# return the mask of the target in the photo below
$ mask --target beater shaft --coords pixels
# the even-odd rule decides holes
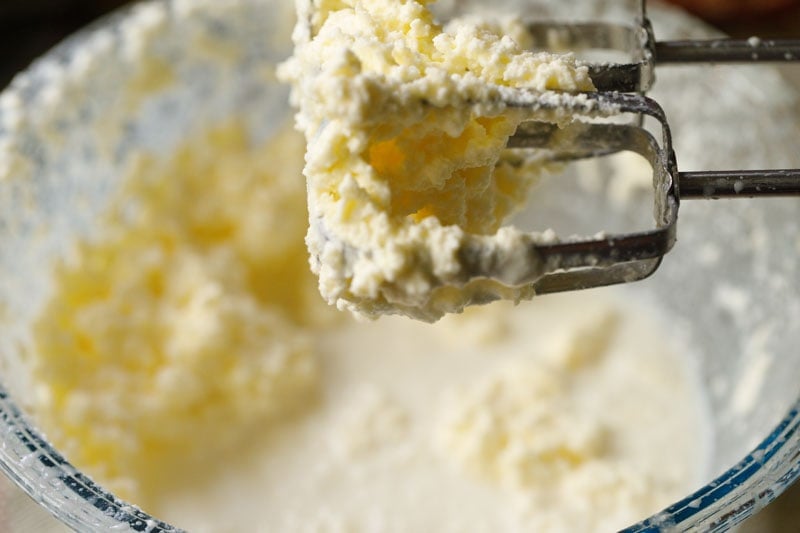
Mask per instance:
[[[800,196],[800,169],[782,169],[781,170],[719,171],[680,172],[677,179],[680,199],[685,199],[701,198],[706,199],[731,198],[739,197],[746,198],[765,196]]]
[[[764,40],[754,37],[746,40],[729,38],[706,40],[684,40],[656,42],[654,48],[655,61],[659,65],[682,63],[711,63],[790,62],[800,60],[800,40]]]

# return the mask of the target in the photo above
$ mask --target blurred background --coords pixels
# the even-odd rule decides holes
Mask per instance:
[[[0,0],[0,61],[0,87],[4,87],[15,73],[25,67],[34,58],[40,55],[65,36],[111,10],[129,3],[131,0]],[[700,16],[731,35],[745,37],[757,34],[762,37],[780,37],[800,34],[800,0],[671,0]]]
[[[70,33],[112,10],[131,2],[127,0],[0,0],[0,88],[5,87],[15,73],[25,68],[28,64]],[[670,0],[680,5],[732,36],[743,37],[757,35],[763,38],[800,37],[800,0]],[[780,498],[764,513],[749,521],[740,531],[744,533],[800,533],[800,483]],[[14,487],[0,478],[0,533],[5,530],[3,517],[9,512],[4,507],[17,500]],[[39,531],[42,524],[31,515],[30,522],[11,528],[16,531]],[[795,80],[800,91],[800,66],[786,70],[787,76]]]

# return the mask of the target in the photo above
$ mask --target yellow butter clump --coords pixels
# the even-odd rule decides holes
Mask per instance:
[[[674,479],[659,470],[664,465],[636,463],[622,451],[619,442],[620,428],[607,413],[597,411],[597,399],[582,393],[589,380],[597,378],[598,368],[613,359],[611,348],[618,333],[618,316],[610,309],[570,333],[569,340],[546,358],[532,356],[505,362],[475,381],[452,387],[443,393],[434,442],[435,449],[456,470],[502,489],[517,501],[525,512],[525,522],[530,531],[568,531],[611,530],[641,518],[642,509],[656,509],[680,490]],[[587,509],[602,509],[601,515],[587,514]],[[546,512],[557,506],[559,513]]]
[[[314,402],[321,377],[310,330],[323,318],[301,239],[306,228],[301,136],[288,132],[270,141],[266,148],[251,147],[242,127],[230,124],[183,145],[168,161],[142,155],[134,166],[124,193],[96,240],[79,244],[75,260],[56,269],[54,294],[35,325],[35,373],[39,387],[37,414],[48,436],[72,463],[118,494],[148,508],[175,485],[197,477],[198,464],[210,469],[216,455],[242,443],[257,430],[293,415]]]

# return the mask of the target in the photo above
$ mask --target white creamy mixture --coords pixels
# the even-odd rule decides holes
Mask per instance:
[[[444,321],[434,328],[395,318],[368,324],[349,323],[338,330],[319,334],[317,348],[323,365],[322,402],[317,409],[258,436],[238,454],[227,454],[212,484],[197,485],[163,495],[157,509],[166,517],[195,531],[248,530],[256,523],[264,531],[299,532],[605,532],[619,529],[656,512],[700,484],[704,472],[701,398],[683,359],[677,356],[648,312],[613,295],[589,293],[541,300],[517,309],[502,303]],[[542,325],[532,332],[530,324]]]
[[[500,272],[536,271],[536,258],[526,251],[531,241],[546,239],[499,226],[525,202],[530,187],[542,170],[527,153],[501,156],[508,140],[522,120],[536,112],[504,105],[504,89],[523,88],[539,95],[547,91],[588,91],[594,89],[586,67],[578,66],[573,58],[525,50],[530,40],[521,22],[511,19],[499,22],[464,17],[441,27],[427,7],[431,0],[299,1],[294,56],[281,67],[280,75],[293,84],[292,101],[299,110],[296,122],[308,141],[306,164],[310,225],[307,240],[313,270],[319,277],[319,288],[327,302],[363,315],[403,314],[430,322],[470,304],[501,298],[518,300],[532,295],[531,287],[511,287],[477,277],[475,263]],[[549,121],[570,120],[563,116],[539,110],[540,119]]]
[[[507,303],[472,309],[432,326],[396,316],[363,324],[331,310],[315,296],[313,275],[305,269],[303,183],[300,174],[302,139],[288,130],[261,147],[250,147],[243,129],[233,122],[189,141],[166,161],[142,154],[99,239],[81,245],[73,261],[57,268],[55,293],[36,323],[37,418],[59,450],[96,480],[156,516],[193,531],[361,532],[515,532],[606,531],[627,525],[658,511],[696,486],[704,473],[703,401],[687,363],[647,311],[614,291],[547,298],[517,307]]]

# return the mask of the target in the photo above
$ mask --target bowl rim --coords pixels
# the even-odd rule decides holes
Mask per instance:
[[[740,461],[701,488],[658,513],[622,531],[622,533],[640,533],[662,531],[687,531],[702,525],[705,531],[725,531],[741,523],[774,500],[800,477],[800,399],[794,405],[767,437]],[[754,479],[755,474],[762,471],[770,474],[767,479]]]

